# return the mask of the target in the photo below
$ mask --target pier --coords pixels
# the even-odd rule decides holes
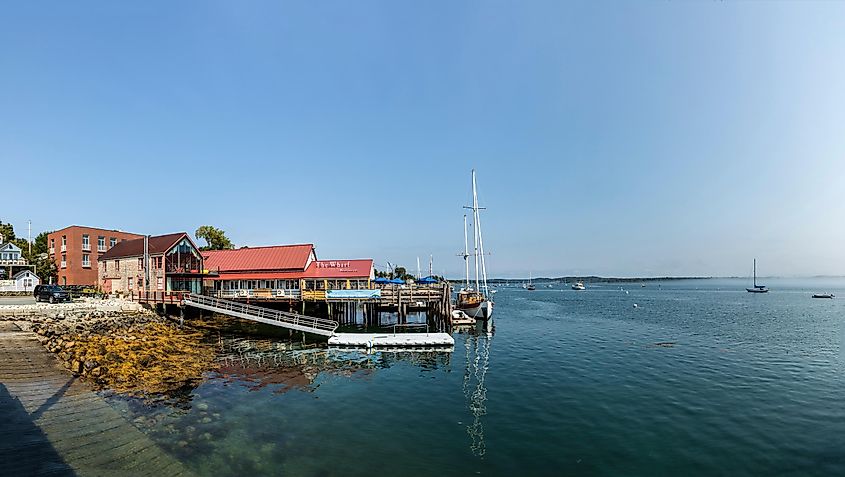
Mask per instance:
[[[180,306],[188,306],[211,312],[235,317],[301,332],[314,334],[327,337],[329,346],[363,348],[454,347],[454,340],[447,332],[429,332],[428,324],[409,325],[395,324],[392,333],[336,333],[339,323],[333,320],[273,309],[235,301],[195,294],[182,294]],[[173,303],[174,296],[163,297],[154,295],[138,295],[138,299],[150,304],[163,303]],[[426,328],[424,332],[397,332],[397,328],[406,328],[408,327]],[[435,294],[424,294],[416,297],[440,296]]]
[[[0,326],[0,412],[4,417],[0,439],[0,475],[28,475],[87,476],[118,475],[149,476],[184,476],[192,474],[183,465],[161,449],[76,376],[60,367],[58,360],[41,345],[33,332],[22,331],[11,322],[2,322]]]

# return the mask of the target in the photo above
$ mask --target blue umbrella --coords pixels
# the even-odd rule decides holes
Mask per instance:
[[[374,283],[375,283],[379,284],[390,283],[390,280],[384,277],[378,277],[374,279]]]
[[[424,284],[433,284],[439,282],[434,277],[430,276],[422,278],[421,279],[417,281],[417,283]]]
[[[396,278],[389,280],[389,283],[394,284],[405,284],[405,281],[401,279],[397,278]]]

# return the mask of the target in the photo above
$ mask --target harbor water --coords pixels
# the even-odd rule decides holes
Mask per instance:
[[[537,291],[502,287],[496,295],[495,327],[456,333],[454,352],[361,352],[318,349],[290,350],[280,340],[219,336],[219,368],[208,372],[201,384],[178,397],[152,403],[113,395],[108,401],[161,447],[200,475],[275,475],[318,476],[571,475],[642,476],[665,475],[845,475],[845,356],[842,351],[845,314],[845,281],[833,279],[765,280],[769,294],[746,294],[744,280],[697,280],[618,284],[587,284],[587,291],[571,291],[567,285],[537,283]],[[842,299],[811,299],[813,292],[834,292]]]

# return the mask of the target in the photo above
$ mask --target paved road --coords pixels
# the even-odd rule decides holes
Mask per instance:
[[[23,297],[0,297],[0,305],[22,305],[35,304],[36,302],[33,296],[25,296]]]

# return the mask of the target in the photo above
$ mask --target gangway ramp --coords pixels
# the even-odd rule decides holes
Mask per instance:
[[[190,294],[183,297],[185,305],[213,312],[232,316],[248,320],[286,328],[303,332],[317,334],[329,337],[333,335],[339,324],[332,320],[276,310],[197,294]]]

